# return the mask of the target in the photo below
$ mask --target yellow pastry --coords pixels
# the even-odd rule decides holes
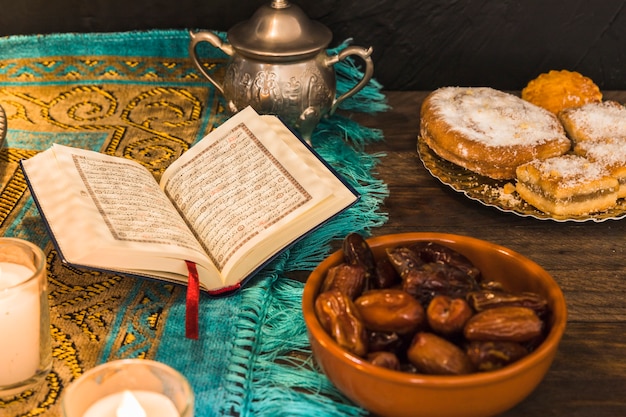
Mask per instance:
[[[522,91],[521,98],[546,109],[556,115],[564,109],[583,105],[592,102],[600,102],[602,99],[602,94],[598,86],[589,78],[584,76],[578,72],[565,70],[558,71],[554,70],[541,74],[538,77],[530,81]]]

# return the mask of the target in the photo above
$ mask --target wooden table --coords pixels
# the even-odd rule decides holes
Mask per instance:
[[[383,208],[389,212],[389,222],[373,231],[374,235],[414,231],[446,232],[472,236],[508,247],[534,260],[552,274],[564,292],[568,307],[568,325],[556,358],[544,381],[525,401],[503,415],[507,417],[550,416],[574,416],[613,417],[626,416],[626,220],[582,223],[543,221],[503,212],[471,200],[443,185],[425,170],[415,150],[419,126],[419,109],[426,92],[387,92],[392,111],[375,116],[353,116],[363,124],[383,129],[386,143],[368,146],[369,151],[386,153],[378,169],[380,177],[388,184],[390,193]],[[626,92],[605,92],[605,98],[626,101]]]

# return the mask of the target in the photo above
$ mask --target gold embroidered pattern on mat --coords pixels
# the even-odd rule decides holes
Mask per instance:
[[[15,397],[0,399],[0,416],[60,416],[59,399],[64,387],[98,362],[133,357],[150,358],[154,356],[166,321],[167,306],[184,293],[182,287],[98,271],[77,269],[64,264],[48,240],[45,227],[33,204],[17,161],[32,156],[55,142],[99,151],[135,160],[149,168],[157,180],[165,168],[223,119],[223,110],[211,89],[200,81],[189,60],[142,58],[85,57],[66,61],[62,58],[0,60],[0,104],[6,112],[8,125],[7,148],[0,151],[0,233],[25,238],[44,246],[48,259],[49,294],[53,351],[53,368],[40,388],[23,392]],[[206,64],[210,71],[214,71],[220,62]]]
[[[25,159],[35,155],[37,151],[4,148],[0,150],[0,165],[3,169],[0,173],[0,179],[2,187],[0,191],[0,231],[10,217],[14,208],[27,190],[27,184],[18,164],[20,159]]]
[[[148,59],[143,57],[136,58],[102,57],[55,57],[33,58],[14,60],[0,60],[0,69],[3,78],[22,82],[58,80],[69,82],[73,80],[83,81],[98,80],[118,80],[140,82],[144,81],[165,83],[185,81],[196,81],[203,79],[191,64],[189,59],[173,58]],[[223,79],[225,59],[214,59],[203,63],[204,69],[209,73],[215,75],[216,79]]]
[[[49,133],[64,132],[103,134],[107,138],[103,144],[80,141],[79,146],[88,148],[97,147],[106,153],[137,160],[158,175],[190,146],[201,126],[201,113],[207,110],[204,104],[208,99],[205,88],[143,86],[139,88],[131,88],[127,83],[97,86],[57,86],[0,88],[0,103],[6,112],[9,129],[38,132],[42,129]],[[11,144],[10,131],[6,141]],[[42,146],[39,142],[32,146]]]

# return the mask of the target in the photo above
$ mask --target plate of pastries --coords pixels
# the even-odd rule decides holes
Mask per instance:
[[[529,82],[519,95],[487,87],[443,87],[433,91],[425,99],[421,107],[418,152],[426,169],[444,184],[472,199],[506,212],[542,220],[596,222],[626,218],[626,107],[616,101],[604,100],[599,87],[589,78],[575,71],[555,70],[542,74]]]

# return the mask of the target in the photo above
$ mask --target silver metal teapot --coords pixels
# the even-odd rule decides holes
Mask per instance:
[[[234,113],[250,105],[261,114],[274,114],[280,116],[285,123],[297,129],[308,142],[314,129],[323,116],[332,114],[342,101],[355,94],[366,85],[373,75],[372,48],[366,49],[355,46],[348,46],[336,55],[330,56],[325,51],[333,37],[331,31],[320,23],[309,19],[299,7],[284,0],[273,0],[271,4],[260,7],[249,20],[236,24],[227,33],[227,42],[223,42],[221,38],[214,33],[207,31],[190,32],[189,53],[198,69],[228,101],[228,110]],[[344,94],[336,97],[336,79],[333,65],[353,54],[364,61],[363,76],[359,82]],[[222,83],[214,79],[201,64],[195,48],[202,42],[207,42],[230,56]]]

